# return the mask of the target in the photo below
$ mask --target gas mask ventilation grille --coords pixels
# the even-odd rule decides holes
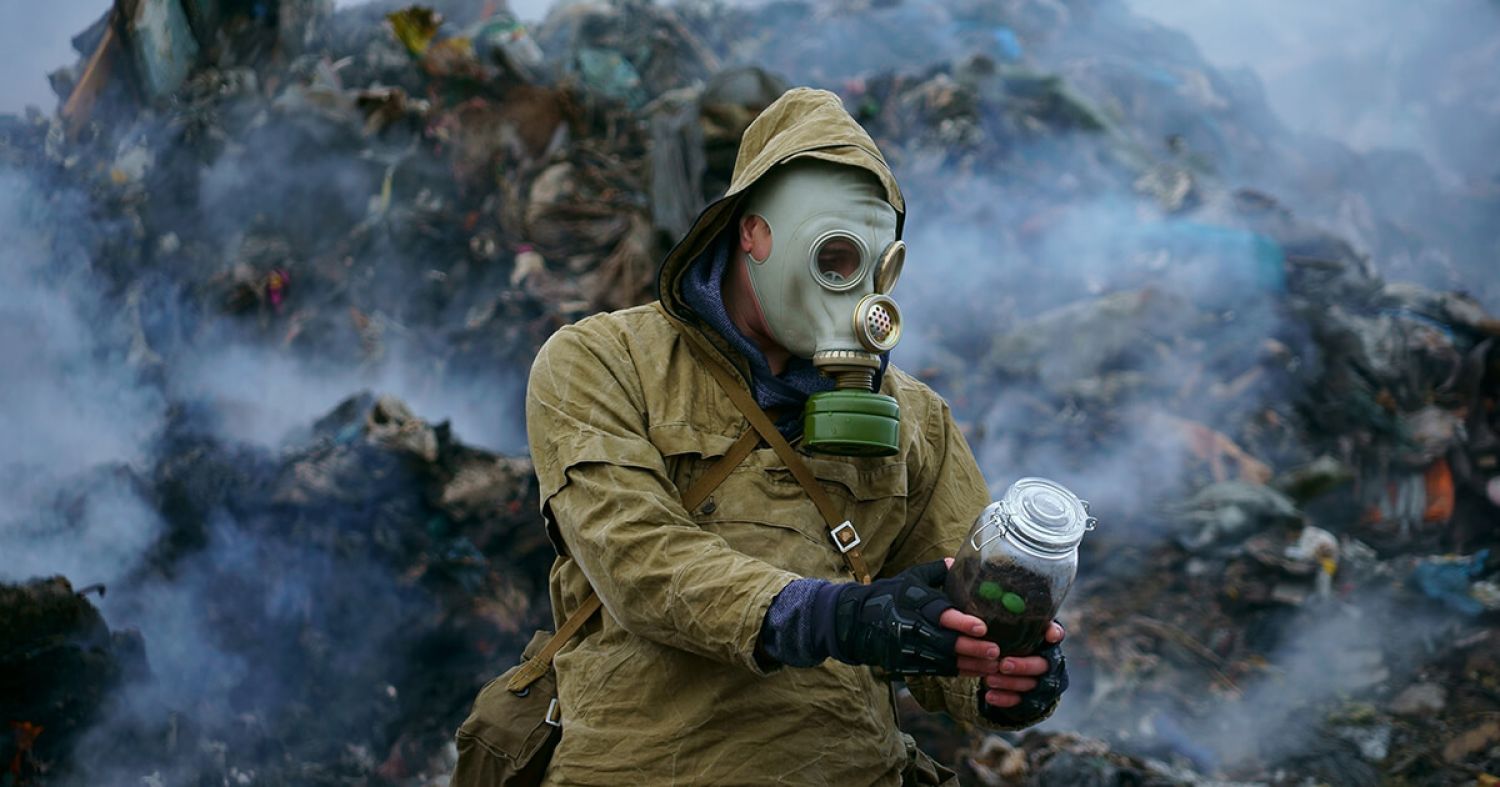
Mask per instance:
[[[867,329],[872,339],[878,343],[886,342],[894,329],[894,322],[889,312],[882,305],[876,304],[869,310],[866,317]]]
[[[858,339],[865,348],[874,353],[886,352],[895,346],[899,340],[901,332],[901,317],[894,300],[884,294],[871,294],[862,299],[855,313],[855,328]]]

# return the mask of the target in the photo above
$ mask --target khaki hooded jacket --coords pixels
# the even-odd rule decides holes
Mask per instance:
[[[550,573],[550,599],[559,624],[596,590],[605,610],[556,659],[563,732],[546,783],[600,785],[899,784],[908,757],[895,721],[888,684],[866,669],[829,660],[817,668],[763,670],[753,655],[763,618],[775,595],[799,576],[853,581],[812,501],[768,446],[757,449],[694,511],[685,510],[678,496],[744,433],[747,422],[668,321],[654,307],[646,306],[591,317],[557,332],[542,348],[531,371],[525,413],[546,524],[560,555]],[[900,454],[884,458],[806,457],[807,463],[863,539],[864,556],[875,576],[888,576],[918,563],[952,555],[990,496],[974,459],[939,395],[892,365],[880,389],[900,403]],[[796,158],[815,157],[868,170],[884,183],[890,204],[904,217],[904,203],[892,173],[873,142],[832,93],[796,88],[769,107],[745,133],[727,196],[709,206],[661,267],[658,287],[664,308],[685,321],[695,321],[679,295],[686,267],[733,221],[742,195],[773,166]],[[977,722],[975,679],[913,680],[913,692],[926,707]],[[748,364],[708,328],[694,328],[715,344],[723,363],[748,380]]]

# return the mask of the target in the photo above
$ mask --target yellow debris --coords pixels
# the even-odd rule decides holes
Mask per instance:
[[[442,15],[430,7],[420,6],[412,6],[403,10],[390,13],[386,17],[396,37],[414,58],[422,56],[430,46],[443,20]]]

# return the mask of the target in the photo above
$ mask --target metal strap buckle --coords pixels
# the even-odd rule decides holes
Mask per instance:
[[[861,545],[862,541],[859,535],[850,521],[846,521],[830,530],[830,534],[838,550],[842,553],[847,553],[851,550]]]
[[[555,727],[561,727],[559,707],[557,698],[552,698],[544,718],[544,722]]]

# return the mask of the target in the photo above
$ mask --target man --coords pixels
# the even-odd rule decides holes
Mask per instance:
[[[555,659],[563,732],[546,777],[555,784],[900,784],[914,756],[897,727],[889,684],[870,668],[903,676],[924,706],[1001,729],[1027,726],[1049,715],[1067,679],[1056,646],[1041,655],[1003,654],[983,638],[983,622],[953,609],[941,592],[945,563],[989,499],[983,479],[945,404],[933,391],[887,363],[884,351],[899,338],[899,312],[887,294],[901,265],[902,195],[874,143],[830,93],[797,88],[773,103],[745,133],[729,193],[708,207],[660,268],[660,304],[592,317],[558,332],[541,350],[532,369],[527,402],[528,429],[547,528],[560,554],[549,579],[554,616],[562,622],[596,592],[605,610]],[[747,419],[719,379],[749,390],[758,406],[777,418],[775,431],[801,443],[800,457],[845,523],[835,526],[772,446],[754,449],[691,511],[680,497],[747,433]],[[856,581],[863,566],[877,578],[870,585]]]

